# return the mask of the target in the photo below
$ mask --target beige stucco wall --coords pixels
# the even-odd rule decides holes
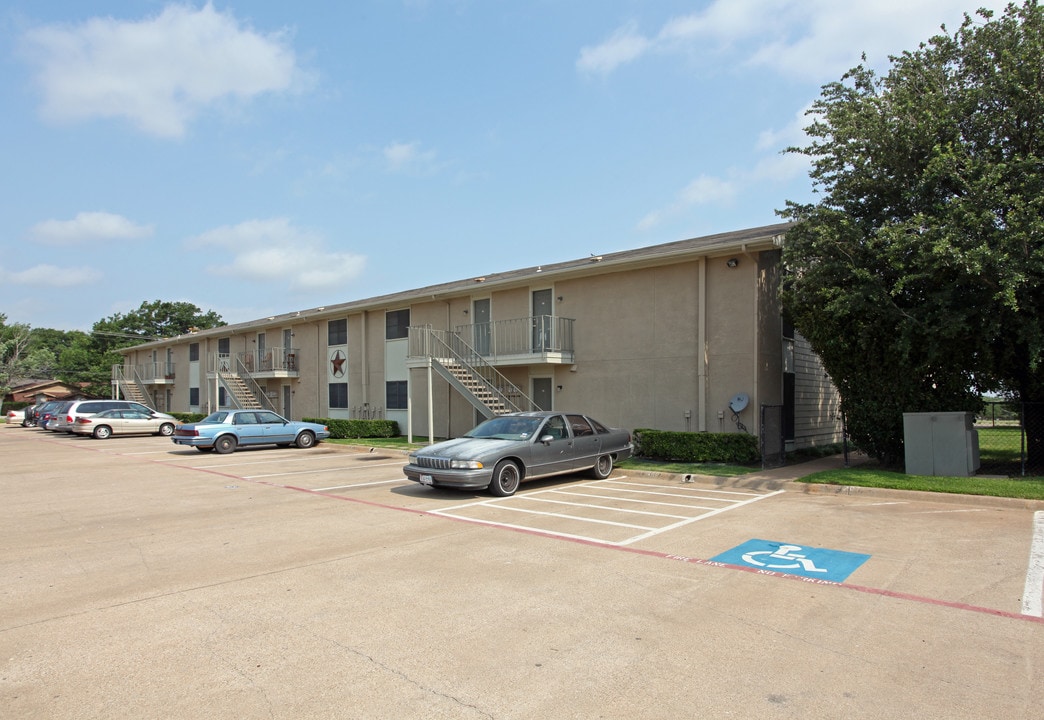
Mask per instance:
[[[267,333],[268,347],[282,345],[283,329],[292,328],[298,355],[298,376],[261,381],[281,404],[285,385],[293,388],[293,417],[330,417],[327,383],[330,377],[328,321],[347,319],[347,373],[349,409],[335,413],[342,418],[365,406],[385,409],[385,380],[408,377],[413,435],[426,438],[430,431],[437,437],[458,436],[472,427],[477,415],[472,405],[437,374],[403,356],[401,343],[392,348],[385,339],[385,312],[409,308],[411,326],[450,330],[473,323],[473,302],[488,298],[493,322],[531,317],[533,291],[551,290],[554,316],[573,319],[575,357],[561,362],[503,364],[498,369],[528,395],[534,378],[549,378],[554,409],[586,412],[608,424],[630,428],[725,432],[759,432],[759,407],[783,403],[782,347],[779,297],[779,250],[762,244],[756,252],[745,246],[712,254],[651,255],[634,262],[602,265],[593,260],[563,272],[503,277],[488,283],[476,279],[455,284],[450,292],[404,294],[405,300],[367,303],[297,321],[293,316],[228,329],[232,354],[248,350],[259,329]],[[819,443],[835,437],[831,419],[837,396],[810,353],[801,360],[797,427],[802,443]],[[200,342],[200,402],[205,408],[214,385],[206,381],[206,354],[216,352],[221,330],[212,330],[202,338],[187,336],[127,353],[128,364],[150,361],[152,349],[173,346],[178,375],[172,394],[173,410],[188,410],[188,344]],[[738,392],[749,395],[749,405],[735,416],[728,404]]]

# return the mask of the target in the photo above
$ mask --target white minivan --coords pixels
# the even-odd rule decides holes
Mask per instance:
[[[47,424],[47,429],[58,432],[73,433],[73,428],[78,417],[92,415],[109,409],[133,409],[148,413],[153,417],[161,417],[176,422],[174,417],[164,413],[160,413],[140,403],[126,400],[110,400],[82,400],[71,403],[63,412],[56,415],[55,419]]]

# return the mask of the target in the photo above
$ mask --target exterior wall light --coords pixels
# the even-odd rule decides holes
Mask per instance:
[[[729,258],[726,263],[727,267],[732,268],[736,268],[740,261],[736,258]]]

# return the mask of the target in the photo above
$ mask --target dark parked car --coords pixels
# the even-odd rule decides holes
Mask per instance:
[[[541,411],[503,415],[487,420],[460,438],[434,444],[411,454],[403,473],[410,479],[424,485],[468,489],[488,488],[496,496],[509,496],[516,492],[521,481],[586,470],[595,478],[607,478],[612,471],[614,463],[628,458],[632,451],[631,434],[625,430],[610,428],[586,415]]]
[[[326,425],[288,420],[273,412],[261,410],[226,410],[215,412],[197,423],[185,424],[175,429],[172,439],[175,444],[191,446],[202,452],[216,451],[223,454],[232,452],[239,446],[273,444],[283,446],[295,445],[300,448],[311,448],[319,441],[329,438],[330,434]]]
[[[59,414],[72,405],[72,401],[48,401],[39,407],[36,413],[36,419],[35,426],[42,429],[47,429],[48,424]]]

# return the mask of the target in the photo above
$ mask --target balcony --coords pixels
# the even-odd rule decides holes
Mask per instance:
[[[207,359],[207,371],[210,375],[216,372],[246,373],[257,379],[274,378],[299,378],[299,365],[300,353],[298,348],[271,347],[263,350],[248,351],[231,354],[221,353],[211,353]]]
[[[544,315],[457,326],[451,331],[437,331],[427,328],[425,332],[419,332],[420,328],[411,328],[409,338],[409,358],[425,358],[439,355],[431,345],[430,333],[438,333],[444,336],[444,341],[451,345],[457,340],[491,365],[502,366],[511,366],[541,364],[574,364],[573,328],[575,319],[549,316]]]
[[[142,383],[148,385],[167,385],[174,384],[175,380],[175,367],[174,363],[161,362],[152,362],[148,363],[140,364],[134,366],[134,376]]]

